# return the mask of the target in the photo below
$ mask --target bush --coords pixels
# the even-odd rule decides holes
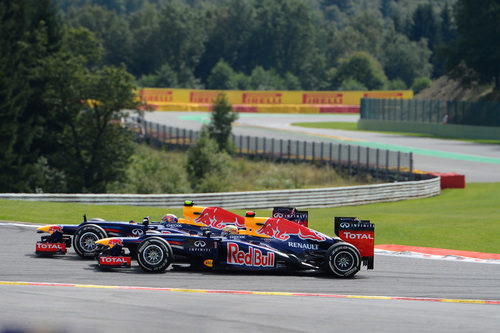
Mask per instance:
[[[216,141],[210,137],[207,127],[203,126],[196,143],[189,148],[187,155],[186,169],[189,176],[189,180],[192,187],[196,192],[214,192],[227,191],[229,183],[229,178],[231,158],[225,151],[220,152]]]
[[[132,157],[131,162],[126,172],[126,179],[114,183],[107,187],[107,192],[122,193],[186,193],[191,192],[191,188],[187,178],[187,174],[184,168],[186,159],[183,153],[169,153],[168,159],[164,152],[155,150],[143,145],[137,147],[135,154]]]
[[[416,94],[421,91],[427,88],[432,84],[432,80],[430,78],[426,77],[420,77],[415,79],[411,87],[414,92],[414,94]]]

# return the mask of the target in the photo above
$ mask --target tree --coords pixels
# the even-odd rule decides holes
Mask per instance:
[[[0,66],[0,191],[30,191],[28,177],[38,157],[37,137],[42,133],[46,124],[47,110],[41,101],[41,96],[45,90],[45,73],[40,60],[55,53],[60,46],[61,34],[60,27],[53,9],[49,1],[28,0],[19,2],[7,1],[0,1]]]
[[[381,89],[384,85],[386,79],[380,64],[371,56],[363,52],[356,52],[350,57],[342,60],[331,82],[333,89],[337,89],[342,86],[343,82],[347,80],[354,80],[357,82],[349,82],[349,86],[352,86],[358,83],[370,90]]]
[[[455,17],[459,36],[455,45],[449,54],[448,61],[448,68],[457,68],[462,62],[471,69],[475,71],[477,79],[481,82],[488,83],[494,81],[496,89],[500,87],[500,47],[500,24],[500,0],[485,0],[480,2],[469,0],[458,0],[455,9]]]
[[[410,41],[405,35],[394,32],[387,35],[383,46],[384,52],[384,62],[383,66],[386,74],[390,80],[399,79],[403,80],[407,87],[411,86],[416,78],[420,76],[430,76],[432,72],[432,65],[428,62],[432,53],[427,47],[425,39],[419,42]]]
[[[213,105],[213,108],[211,112],[211,121],[207,128],[210,136],[212,138],[216,141],[219,151],[232,152],[232,147],[230,139],[232,128],[232,123],[238,118],[238,114],[232,110],[232,107],[224,93],[218,95]]]
[[[154,74],[144,75],[139,79],[139,85],[143,87],[163,87],[174,88],[179,86],[177,73],[172,70],[168,63],[165,63]]]
[[[220,192],[225,191],[229,182],[228,178],[230,170],[229,167],[231,160],[230,156],[225,151],[220,151],[217,143],[215,139],[211,138],[207,127],[203,126],[198,136],[196,143],[189,148],[186,168],[192,188],[198,192]]]
[[[207,85],[205,86],[209,89],[223,89],[230,90],[236,88],[236,82],[234,81],[235,75],[234,71],[229,64],[227,64],[224,60],[220,60],[212,69],[211,73],[207,80]]]
[[[121,126],[121,119],[124,115],[122,109],[138,109],[138,102],[134,93],[133,77],[122,68],[112,67],[87,67],[87,59],[81,54],[74,54],[65,48],[59,52],[43,60],[43,67],[48,76],[43,101],[51,111],[49,119],[51,126],[42,137],[45,148],[41,153],[47,158],[49,167],[64,171],[68,192],[105,192],[107,184],[117,180],[123,176],[129,159],[133,151],[132,134],[125,128]],[[96,44],[90,39],[89,48]],[[73,45],[74,42],[67,41],[64,45]],[[68,34],[70,39],[73,34]]]

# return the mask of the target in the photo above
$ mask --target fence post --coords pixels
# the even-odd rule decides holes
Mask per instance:
[[[357,172],[357,176],[359,179],[360,171],[360,164],[361,152],[361,148],[358,144],[357,149],[357,169],[356,174]]]
[[[287,144],[287,157],[288,163],[291,159],[291,141],[292,140],[288,139]]]
[[[386,150],[386,161],[385,176],[387,182],[389,179],[389,155],[390,151],[388,150]]]
[[[296,164],[298,163],[299,155],[299,149],[300,147],[299,140],[296,140],[296,156],[295,158]]]
[[[263,159],[265,160],[267,156],[266,149],[266,137],[264,137],[263,140]]]
[[[305,141],[302,142],[304,143],[303,145],[304,153],[303,151],[304,162],[307,161],[307,142]]]
[[[280,152],[279,157],[281,163],[283,159],[283,139],[280,139]]]
[[[341,172],[341,163],[342,163],[341,159],[342,155],[341,156],[342,148],[342,144],[339,144],[338,147],[339,151],[338,149],[338,168],[337,166],[338,170],[338,171],[339,176]]]
[[[329,164],[331,168],[333,165],[333,144],[334,143],[330,142],[329,149]]]
[[[271,138],[271,160],[274,161],[274,147],[275,141],[274,143],[275,139],[273,138]]]
[[[348,176],[350,179],[351,175],[351,145],[348,145]]]
[[[315,143],[313,140],[312,145],[312,162],[314,162],[315,158]]]
[[[397,158],[397,172],[396,181],[399,181],[400,179],[400,169],[401,157],[401,153],[402,152],[398,151]]]
[[[376,166],[375,179],[378,180],[379,178],[379,166],[380,154],[380,150],[378,147],[376,150]]]
[[[410,164],[409,166],[410,174],[410,181],[413,181],[414,180],[413,169],[413,152],[410,152],[410,162],[409,160]]]

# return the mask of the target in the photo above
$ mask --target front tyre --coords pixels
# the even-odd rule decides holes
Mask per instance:
[[[360,270],[361,264],[361,258],[358,250],[352,245],[348,243],[343,242],[332,245],[327,252],[326,257],[326,268],[328,272],[338,277],[347,278],[351,278]]]
[[[171,248],[169,244],[164,240],[158,237],[153,237],[145,239],[138,247],[137,250],[137,260],[142,269],[149,272],[163,272],[169,267],[173,260],[173,253]]]
[[[73,238],[73,246],[77,254],[82,257],[87,258],[91,257],[92,258],[96,256],[97,252],[97,246],[94,242],[100,239],[106,238],[107,236],[106,232],[100,227],[96,225],[92,224],[87,224],[77,230]]]

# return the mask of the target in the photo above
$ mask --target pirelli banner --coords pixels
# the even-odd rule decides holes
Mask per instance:
[[[413,98],[413,91],[408,90],[400,91],[249,91],[215,90],[166,89],[160,88],[144,88],[141,92],[143,99],[156,110],[163,111],[209,111],[218,94],[225,93],[233,107],[236,111],[243,112],[286,113],[359,113],[361,98],[408,99]]]

